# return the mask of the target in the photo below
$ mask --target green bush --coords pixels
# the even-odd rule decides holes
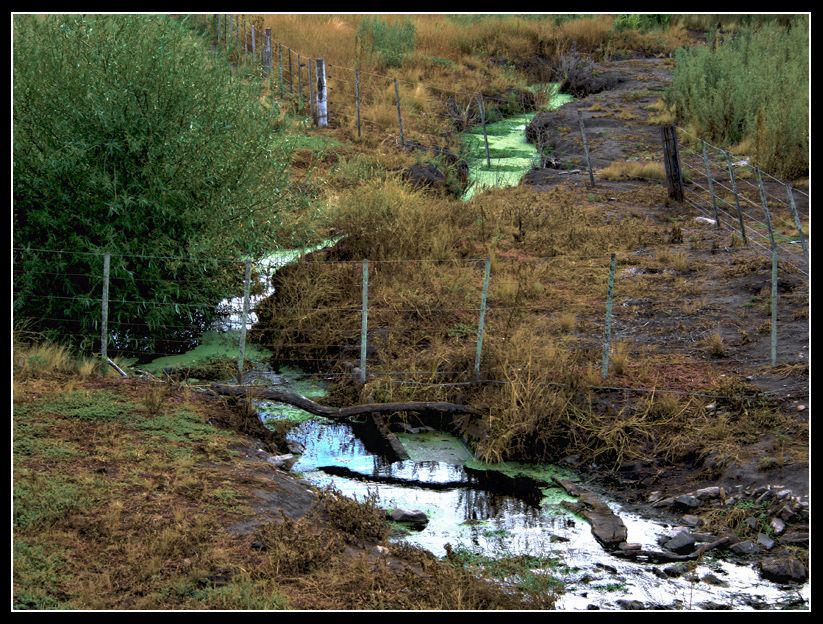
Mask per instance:
[[[261,82],[233,76],[225,59],[212,53],[186,26],[164,15],[15,15],[13,21],[13,140],[14,246],[25,250],[16,252],[14,313],[20,318],[39,319],[33,329],[68,336],[89,347],[97,341],[104,251],[112,252],[109,323],[116,332],[115,347],[150,351],[179,345],[194,338],[212,320],[216,303],[239,292],[242,281],[241,253],[261,255],[285,243],[287,214],[294,204],[286,193],[289,156],[284,128],[261,101]]]
[[[669,104],[674,106],[678,119],[690,124],[707,140],[729,146],[748,140],[752,142],[754,160],[760,167],[777,175],[791,179],[808,173],[809,129],[809,27],[807,18],[798,17],[786,28],[774,22],[766,23],[757,28],[748,28],[721,43],[714,49],[709,45],[680,50],[676,54],[677,65],[667,97]]]
[[[378,17],[365,17],[361,22],[358,28],[357,38],[362,52],[367,54],[376,55],[382,68],[400,67],[405,56],[414,50],[415,42],[415,26],[407,19],[395,24],[388,23]]]
[[[664,14],[620,14],[615,19],[614,26],[617,31],[633,29],[643,32],[647,32],[657,29],[665,29],[670,25],[672,16]]]

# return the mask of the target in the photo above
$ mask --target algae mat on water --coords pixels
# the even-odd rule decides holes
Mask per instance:
[[[526,141],[525,129],[534,117],[536,113],[526,113],[487,125],[486,132],[488,137],[491,166],[487,164],[485,148],[482,128],[476,128],[470,132],[465,132],[463,138],[471,185],[462,198],[467,201],[484,188],[514,186],[518,185],[523,176],[527,172],[537,163],[539,156],[536,147]],[[553,83],[550,87],[554,92],[544,110],[553,110],[573,100],[572,96],[557,92],[557,84]]]
[[[220,360],[231,360],[236,362],[239,357],[239,331],[231,331],[223,333],[210,331],[203,334],[197,347],[183,354],[161,357],[139,367],[145,370],[154,373],[160,372],[167,368],[178,370],[187,370],[196,369],[210,365]],[[253,363],[263,363],[268,361],[272,355],[270,351],[250,344],[246,344],[245,359]]]

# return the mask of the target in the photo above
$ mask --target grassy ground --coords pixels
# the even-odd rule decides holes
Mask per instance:
[[[17,347],[18,360],[42,359],[37,371],[16,369],[14,393],[14,514],[13,609],[493,609],[551,605],[553,593],[530,582],[514,593],[483,580],[483,573],[460,562],[440,561],[425,552],[385,543],[388,531],[384,513],[369,501],[355,502],[330,492],[309,493],[304,486],[268,465],[255,450],[265,443],[237,431],[250,428],[242,408],[182,387],[143,380],[100,377],[50,365],[59,362],[69,364],[51,347]]]

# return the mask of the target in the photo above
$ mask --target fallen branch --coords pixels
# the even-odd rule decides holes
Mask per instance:
[[[642,559],[649,563],[665,563],[696,560],[708,551],[729,545],[737,540],[730,537],[723,537],[713,542],[703,545],[690,554],[679,555],[662,551],[649,551],[645,550],[618,552],[613,552],[612,554],[619,557],[631,559]]]
[[[333,419],[346,419],[365,414],[381,414],[400,412],[434,413],[439,414],[469,414],[480,415],[479,411],[469,406],[445,402],[400,402],[358,405],[342,408],[336,408],[319,404],[301,395],[285,391],[256,387],[221,384],[212,384],[210,388],[222,396],[250,396],[256,399],[269,400],[288,404],[313,414]]]

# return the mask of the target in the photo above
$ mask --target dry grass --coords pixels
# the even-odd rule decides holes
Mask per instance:
[[[615,181],[635,179],[660,180],[665,180],[665,172],[662,164],[655,162],[625,161],[617,161],[604,168],[597,171],[595,175],[603,179]]]
[[[721,358],[726,356],[727,352],[727,346],[725,340],[719,332],[716,332],[711,334],[702,341],[702,345],[708,354],[716,358]]]

